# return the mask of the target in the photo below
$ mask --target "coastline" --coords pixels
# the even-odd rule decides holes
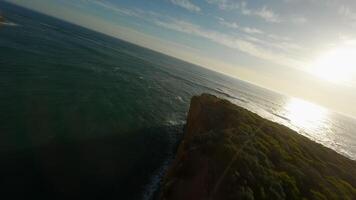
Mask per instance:
[[[183,138],[176,153],[176,157],[163,179],[160,194],[160,199],[226,199],[234,198],[245,199],[260,199],[264,196],[268,199],[323,199],[356,198],[356,162],[336,152],[313,141],[284,126],[265,119],[245,109],[212,95],[204,94],[192,98]]]

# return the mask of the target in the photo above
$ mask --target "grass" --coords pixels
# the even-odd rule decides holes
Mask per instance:
[[[163,185],[161,199],[269,199],[273,200],[284,199],[356,199],[356,162],[349,159],[321,145],[314,142],[286,127],[262,118],[254,113],[211,95],[204,94],[192,98],[184,139],[179,147],[176,159],[166,176]]]

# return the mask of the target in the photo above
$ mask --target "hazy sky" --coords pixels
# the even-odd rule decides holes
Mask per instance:
[[[11,2],[35,10],[87,27],[200,65],[259,85],[279,92],[313,101],[337,111],[356,116],[356,56],[356,1],[351,0],[203,0],[53,0],[8,0]]]

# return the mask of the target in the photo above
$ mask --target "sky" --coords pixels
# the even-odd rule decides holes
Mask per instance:
[[[10,2],[34,10],[95,30],[187,61],[281,93],[305,99],[354,117],[356,116],[356,65],[356,1],[352,0],[177,0],[36,0],[6,0]]]

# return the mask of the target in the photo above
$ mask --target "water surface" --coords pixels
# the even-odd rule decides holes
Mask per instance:
[[[31,196],[40,198],[65,197],[67,193],[89,198],[150,199],[159,185],[159,180],[173,156],[175,146],[181,137],[191,96],[207,92],[225,98],[262,116],[290,127],[302,134],[353,159],[356,159],[356,123],[354,119],[348,118],[311,103],[295,98],[287,97],[170,57],[46,16],[0,2],[0,7],[9,23],[17,25],[4,25],[0,27],[0,155],[2,165],[0,171],[2,191],[25,197]]]

